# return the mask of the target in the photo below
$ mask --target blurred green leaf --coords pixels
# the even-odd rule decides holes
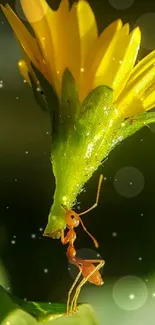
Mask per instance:
[[[92,308],[88,305],[84,305],[79,306],[79,311],[71,315],[65,315],[66,305],[64,304],[50,303],[30,302],[26,302],[18,298],[13,297],[0,286],[0,325],[30,325],[45,324],[50,325],[48,324],[57,325],[79,325],[83,324],[88,325],[97,325],[96,317]]]
[[[17,308],[17,306],[15,302],[14,303],[11,297],[5,289],[1,286],[0,287],[0,324],[2,324],[2,322],[9,313],[13,311],[13,310]]]
[[[19,305],[21,309],[27,312],[33,316],[38,320],[46,318],[48,316],[54,315],[58,315],[66,312],[66,305],[64,304],[53,303],[47,302],[32,302],[30,301],[26,302],[20,299],[16,298],[14,298],[14,301]]]
[[[2,261],[0,259],[0,285],[5,288],[9,287],[9,280],[8,273],[5,268],[5,267]]]

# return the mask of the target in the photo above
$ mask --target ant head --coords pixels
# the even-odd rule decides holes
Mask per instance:
[[[69,209],[63,204],[60,205],[65,209],[66,213],[66,217],[65,215],[67,225],[73,227],[77,227],[79,225],[79,221],[78,214],[74,211]]]
[[[71,210],[68,210],[68,213],[66,215],[66,222],[68,226],[77,227],[79,224],[79,220],[78,216],[75,211]]]
[[[80,220],[76,219],[72,214],[69,218],[70,225],[74,227],[77,227],[79,225],[79,221]]]

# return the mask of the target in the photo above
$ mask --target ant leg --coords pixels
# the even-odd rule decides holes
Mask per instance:
[[[61,232],[61,243],[64,245],[68,243],[69,241],[67,234],[65,237],[64,234],[64,229],[62,229]]]
[[[84,231],[88,234],[93,241],[96,248],[100,247],[99,246],[98,242],[97,241],[93,235],[87,230],[83,223],[82,218],[81,220],[80,216],[88,212],[96,207],[98,203],[99,197],[101,186],[103,180],[103,176],[101,173],[99,180],[97,194],[96,201],[94,205],[85,211],[77,215],[76,217],[80,222],[82,226]]]
[[[68,293],[67,304],[67,314],[69,314],[69,310],[70,300],[71,294],[80,277],[82,273],[82,272],[81,268],[80,270],[71,287]]]
[[[85,262],[88,263],[92,264],[97,263],[101,264],[99,263],[102,262],[104,267],[105,261],[104,260],[98,259],[84,259],[86,260],[76,257],[76,259],[77,263],[81,264],[81,265],[85,263]]]
[[[61,242],[63,245],[67,244],[70,240],[70,238],[69,238],[71,230],[69,231],[68,232],[65,237],[64,233],[64,229],[62,229],[61,232]]]
[[[77,301],[81,290],[83,286],[95,272],[99,270],[105,263],[105,261],[101,260],[87,260],[87,262],[96,263],[94,262],[98,263],[96,262],[100,263],[96,266],[96,268],[92,270],[88,276],[84,278],[78,286],[77,286],[74,297],[73,298],[71,304],[70,311],[73,312],[77,310]]]
[[[85,214],[96,207],[98,205],[99,197],[101,186],[103,179],[103,175],[101,174],[99,178],[98,186],[96,200],[95,204],[92,205],[94,206],[92,206],[88,209],[78,215],[84,215]]]
[[[81,224],[83,229],[89,236],[93,241],[96,248],[100,247],[99,246],[99,245],[97,241],[93,235],[87,230],[83,223],[82,219],[78,216],[78,220],[79,220]]]
[[[80,294],[80,292],[84,284],[88,281],[91,276],[103,266],[105,262],[104,261],[100,261],[100,262],[92,272],[90,272],[90,274],[82,280],[80,284],[77,286],[74,297],[73,297],[71,305],[71,311],[73,312],[77,310],[77,301]]]
[[[61,234],[61,242],[64,246],[65,242],[64,229],[62,229]]]

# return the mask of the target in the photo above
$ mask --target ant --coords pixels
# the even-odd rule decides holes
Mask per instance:
[[[80,216],[85,214],[96,207],[97,207],[99,198],[100,190],[103,179],[103,175],[101,174],[99,179],[97,192],[96,201],[90,208],[79,214],[74,211],[69,209],[64,205],[61,206],[65,209],[66,213],[65,218],[68,231],[65,237],[63,229],[61,235],[61,240],[62,244],[69,244],[68,246],[66,256],[67,254],[68,261],[78,267],[79,272],[75,280],[68,293],[67,306],[67,314],[72,313],[77,311],[77,302],[82,286],[88,281],[94,284],[99,286],[104,283],[99,272],[99,268],[100,270],[106,262],[104,260],[96,259],[92,259],[87,260],[76,257],[76,250],[74,246],[74,243],[76,239],[76,234],[74,230],[80,223],[83,229],[90,237],[93,241],[96,248],[99,246],[97,241],[88,231],[84,225],[82,220]],[[71,301],[71,296],[72,292],[82,274],[83,278],[80,283],[77,287],[74,295]],[[97,263],[99,264],[97,266],[93,265]]]

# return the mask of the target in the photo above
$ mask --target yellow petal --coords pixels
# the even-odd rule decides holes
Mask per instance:
[[[95,76],[93,84],[93,88],[103,84],[107,85],[112,88],[114,89],[116,88],[115,81],[116,74],[120,66],[121,57],[123,60],[123,55],[125,51],[127,43],[128,36],[129,30],[129,26],[130,25],[126,24],[122,27],[122,29],[117,32],[116,33],[108,49],[102,59],[95,73]]]
[[[145,111],[152,109],[155,105],[155,83],[152,91],[151,91],[143,101],[143,106]]]
[[[71,9],[69,14],[69,18],[67,27],[68,37],[68,59],[67,64],[69,68],[73,74],[79,86],[83,71],[84,63],[87,55],[92,45],[96,39],[98,35],[96,22],[94,14],[88,2],[84,0],[79,0],[78,3],[74,3]]]
[[[31,85],[31,81],[29,77],[28,72],[32,73],[31,74],[31,78],[32,77],[38,88],[39,87],[40,89],[40,85],[39,81],[36,76],[34,69],[32,67],[31,62],[28,57],[26,53],[22,50],[22,52],[23,60],[21,60],[18,62],[18,66],[21,73],[26,81]]]
[[[58,9],[56,15],[55,12],[51,11],[52,16],[51,17],[50,26],[52,33],[54,48],[55,57],[56,63],[56,67],[60,72],[65,70],[64,69],[66,64],[66,53],[67,47],[66,40],[67,36],[65,27],[67,23],[69,14],[69,4],[68,0],[61,0],[60,5]]]
[[[27,54],[30,59],[36,67],[38,67],[38,63],[41,62],[41,55],[35,39],[33,38],[24,25],[13,11],[7,4],[6,7],[5,7],[1,5],[1,8],[3,12],[10,24],[17,38],[21,44],[22,47]]]
[[[128,83],[132,82],[144,71],[150,66],[153,64],[155,64],[155,50],[153,51],[148,55],[138,62],[132,71],[132,72],[128,81]]]
[[[124,43],[122,47],[120,42],[116,47],[115,52],[118,53],[118,56],[114,58],[116,63],[116,59],[120,64],[118,65],[112,66],[114,77],[111,84],[113,89],[115,90],[113,96],[113,100],[115,101],[116,100],[123,89],[131,73],[133,67],[135,63],[140,45],[141,37],[140,29],[137,27],[130,33],[128,37],[124,39]]]
[[[99,65],[105,54],[108,50],[112,43],[114,42],[116,33],[122,28],[122,22],[119,18],[119,20],[115,21],[108,26],[101,34],[96,40],[93,44],[86,58],[84,66],[84,74],[85,78],[83,78],[83,83],[81,86],[80,92],[80,96],[81,100],[83,100],[91,90],[94,77],[94,75]]]
[[[31,84],[31,83],[28,73],[29,72],[26,62],[24,60],[20,60],[18,63],[18,65],[20,72],[23,77],[27,82],[30,86]]]
[[[95,17],[93,12],[88,2],[84,0],[79,0],[79,1],[76,6],[77,20],[78,29],[80,41],[81,64],[81,68],[83,68],[86,57],[92,45],[97,38],[98,36],[98,31]],[[73,45],[75,44],[76,40],[74,40],[74,44]]]
[[[54,55],[55,63],[55,68],[58,74],[58,77],[61,81],[64,70],[67,67],[66,62],[68,53],[67,44],[67,37],[68,37],[67,33],[66,28],[63,27],[68,23],[69,9],[69,5],[68,0],[61,0],[60,5],[57,11],[56,12],[51,9],[50,8],[49,15],[49,19],[48,20],[52,38]]]
[[[139,75],[133,81],[126,85],[126,86],[116,102],[117,108],[121,111],[124,116],[129,116],[137,114],[139,111],[139,105],[135,105],[134,101],[137,96],[143,103],[147,97],[148,90],[154,88],[155,82],[155,66],[153,65],[144,70],[140,75]]]
[[[120,113],[121,111],[121,116],[125,118],[127,117],[131,117],[136,115],[145,111],[144,106],[143,108],[143,103],[141,99],[138,95],[135,95],[131,100],[128,106],[124,107],[119,106],[118,108]]]
[[[36,1],[32,0],[26,1],[28,0],[21,0],[21,2],[22,8],[26,17],[31,25],[33,29],[40,47],[43,55],[46,66],[46,76],[49,81],[50,78],[50,82],[53,84],[58,94],[60,91],[60,82],[59,82],[55,67],[55,62],[52,36],[49,22],[51,15],[52,9],[50,8],[45,0],[38,0]]]

